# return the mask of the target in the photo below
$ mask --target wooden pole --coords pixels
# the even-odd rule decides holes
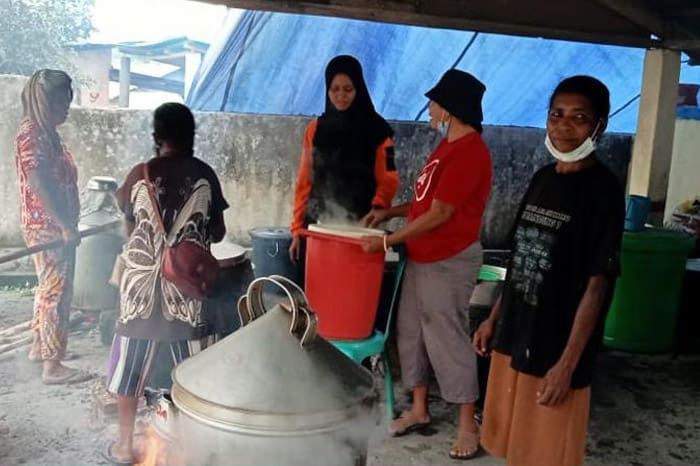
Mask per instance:
[[[53,242],[32,246],[12,253],[4,256],[0,257],[0,264],[13,261],[23,257],[47,250],[61,247],[65,244],[62,239]],[[88,228],[79,232],[79,237],[82,238],[99,233],[110,230],[122,223],[120,219],[106,224]]]
[[[0,337],[10,337],[22,332],[30,329],[31,325],[31,320],[12,326],[6,329],[0,330]]]
[[[14,341],[8,344],[0,345],[0,354],[5,353],[17,348],[24,346],[32,342],[32,336],[25,336]]]

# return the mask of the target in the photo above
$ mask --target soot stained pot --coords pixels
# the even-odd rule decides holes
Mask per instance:
[[[238,303],[242,327],[228,337],[177,366],[173,372],[172,400],[174,405],[176,432],[188,464],[303,465],[315,464],[334,465],[365,465],[369,437],[377,421],[376,403],[378,394],[371,374],[348,358],[327,341],[316,334],[316,316],[307,304],[304,294],[297,285],[280,275],[256,279]],[[266,283],[281,287],[287,298],[267,311],[263,304],[263,287]]]
[[[124,239],[120,226],[115,226],[113,229],[84,238],[76,250],[76,263],[72,306],[76,309],[87,311],[103,311],[116,309],[118,300],[118,291],[108,283],[117,256],[121,251]],[[116,198],[117,182],[114,178],[95,176],[88,181],[87,188],[81,195],[81,210],[79,227],[81,230],[119,221],[122,217]]]

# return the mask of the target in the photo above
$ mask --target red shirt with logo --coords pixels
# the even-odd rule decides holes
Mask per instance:
[[[408,220],[412,221],[429,210],[434,199],[455,206],[455,211],[448,221],[428,232],[407,241],[408,256],[412,261],[424,263],[439,261],[453,256],[466,248],[479,239],[482,218],[491,189],[492,175],[491,156],[479,133],[473,132],[449,143],[445,137],[439,144],[416,179],[414,186],[415,196],[410,206]]]

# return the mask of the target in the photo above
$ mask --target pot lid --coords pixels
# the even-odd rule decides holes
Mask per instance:
[[[226,267],[235,265],[241,262],[245,257],[247,251],[243,246],[226,240],[220,242],[211,244],[211,253],[218,261],[220,267]]]
[[[359,227],[360,226],[337,224],[327,224],[313,224],[309,225],[308,230],[310,231],[327,234],[353,238],[360,238],[364,236],[382,236],[386,234],[385,230]]]
[[[262,283],[266,281],[289,282],[281,277],[274,276],[255,280],[241,301],[243,310],[241,317],[243,327],[226,338],[177,366],[173,372],[173,400],[179,410],[203,422],[224,429],[249,428],[282,430],[321,429],[342,421],[363,408],[362,404],[376,397],[376,391],[371,374],[346,356],[326,340],[315,334],[315,314],[308,309],[302,292],[298,288],[295,297],[284,288],[291,299],[257,315],[262,302]],[[249,306],[249,316],[245,315],[247,301]]]

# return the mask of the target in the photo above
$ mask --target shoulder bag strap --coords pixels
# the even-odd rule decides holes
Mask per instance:
[[[146,186],[149,197],[153,207],[157,223],[160,228],[161,232],[164,236],[168,236],[164,226],[158,202],[156,197],[154,188],[150,180],[149,175],[148,162],[143,163],[143,164],[143,172],[144,182]]]

